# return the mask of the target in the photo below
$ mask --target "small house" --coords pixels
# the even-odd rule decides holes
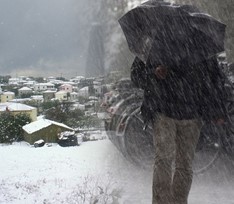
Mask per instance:
[[[56,91],[46,90],[48,91],[43,92],[43,97],[45,102],[51,101],[51,99],[55,98],[55,95]]]
[[[70,94],[70,101],[76,101],[78,98],[78,93],[77,92],[73,92],[71,93]]]
[[[65,91],[59,91],[55,93],[55,99],[59,100],[60,101],[67,101],[68,100],[68,96],[69,94]]]
[[[34,84],[35,86],[36,82],[37,81],[31,80],[26,82],[22,85],[29,88],[34,89]]]
[[[25,96],[29,96],[30,95],[31,96],[33,92],[31,88],[25,87],[23,87],[18,90],[19,94],[20,97]]]
[[[82,88],[81,88],[78,93],[78,97],[79,96],[87,98],[89,97],[89,87],[87,86]]]
[[[1,96],[1,102],[3,103],[13,100],[15,97],[15,93],[14,92],[6,91],[8,92],[3,92]]]
[[[39,91],[54,90],[55,89],[55,85],[51,83],[39,83],[34,85],[34,89],[35,91]]]
[[[3,112],[7,111],[13,114],[14,115],[20,114],[24,114],[28,115],[31,119],[32,121],[36,121],[37,119],[37,108],[23,104],[19,103],[14,103],[9,102],[5,103],[0,103],[0,113]]]
[[[31,144],[34,144],[34,142],[39,140],[41,139],[45,141],[47,143],[53,143],[58,142],[58,139],[61,133],[65,131],[73,131],[73,129],[61,123],[60,123],[46,119],[40,119],[40,120],[33,122],[24,126],[23,127],[24,133],[24,137],[25,141]]]
[[[70,84],[64,84],[59,87],[59,91],[63,91],[71,93],[73,90],[73,86]]]

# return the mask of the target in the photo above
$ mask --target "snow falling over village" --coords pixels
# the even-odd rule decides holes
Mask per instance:
[[[126,0],[109,2],[105,0],[96,2],[92,0],[56,0],[35,2],[30,0],[3,0],[0,10],[1,46],[0,53],[0,204],[42,204],[152,204],[152,186],[155,155],[154,130],[150,114],[157,112],[157,106],[152,104],[148,93],[159,94],[159,89],[150,90],[153,75],[163,80],[171,74],[176,77],[175,83],[176,89],[169,90],[171,85],[163,87],[162,83],[155,83],[164,88],[163,97],[172,97],[176,105],[183,104],[183,110],[179,109],[174,112],[194,113],[195,109],[187,109],[190,96],[202,92],[199,86],[205,82],[205,87],[212,90],[212,95],[208,90],[199,100],[209,102],[206,107],[210,112],[201,113],[203,124],[197,145],[192,168],[194,172],[192,185],[188,200],[188,204],[234,204],[233,188],[234,188],[234,72],[233,64],[234,52],[233,29],[233,16],[234,2],[230,0],[209,0],[205,1],[199,0],[152,0],[148,1],[136,0]],[[190,69],[192,64],[200,64],[201,58],[215,58],[219,72],[212,70],[213,82],[220,78],[219,86],[223,85],[220,93],[217,87],[210,88],[209,79],[201,79],[196,87],[191,85],[196,83],[193,70],[186,75],[181,64],[187,60],[191,62],[186,64]],[[224,96],[225,121],[216,121],[208,119],[221,105],[216,102]],[[162,64],[170,68],[158,73],[148,67]],[[151,18],[148,14],[152,12],[151,8],[159,13]],[[164,15],[162,24],[157,20],[157,30],[154,21]],[[189,76],[184,87],[180,78]],[[152,109],[144,115],[144,104]],[[155,62],[155,58],[160,59],[160,63]],[[169,106],[168,100],[163,107]],[[134,14],[139,8],[140,14]],[[177,101],[177,95],[183,99]],[[160,9],[153,7],[160,4]],[[202,70],[203,78],[206,72]],[[169,116],[175,116],[170,111]],[[171,96],[165,94],[169,91]],[[133,13],[127,13],[133,9]]]

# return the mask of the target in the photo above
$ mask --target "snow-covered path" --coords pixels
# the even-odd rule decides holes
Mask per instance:
[[[0,203],[7,204],[20,204],[31,203],[57,204],[64,203],[81,204],[85,203],[90,204],[90,200],[98,200],[100,204],[110,203],[115,204],[151,204],[151,187],[152,171],[141,169],[136,167],[127,161],[118,151],[109,140],[100,140],[98,141],[83,143],[81,146],[64,148],[59,146],[36,148],[27,146],[23,143],[9,146],[0,146]],[[213,170],[203,175],[195,176],[193,186],[190,195],[190,204],[234,204],[234,196],[233,192],[234,186],[234,178],[225,169],[223,165],[220,165],[219,169]]]

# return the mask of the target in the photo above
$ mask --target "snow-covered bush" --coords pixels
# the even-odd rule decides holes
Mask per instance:
[[[118,204],[122,196],[122,189],[115,186],[113,182],[109,181],[108,183],[104,184],[96,179],[90,177],[86,177],[84,181],[81,185],[77,185],[76,187],[66,199],[66,203],[70,203],[91,204]]]

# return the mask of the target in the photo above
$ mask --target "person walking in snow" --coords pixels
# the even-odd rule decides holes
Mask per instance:
[[[132,73],[131,77],[134,83],[144,90],[144,99],[141,109],[146,125],[149,121],[153,124],[155,152],[155,161],[153,177],[153,204],[187,204],[188,196],[191,187],[193,174],[192,168],[192,164],[202,125],[204,121],[212,121],[218,124],[224,123],[226,116],[226,112],[224,103],[226,96],[224,93],[224,80],[216,58],[217,54],[224,51],[224,42],[226,25],[211,16],[204,13],[194,6],[190,5],[183,5],[175,4],[161,0],[148,0],[124,14],[119,20],[120,25],[124,33],[130,50],[136,57],[132,66]],[[173,162],[175,163],[174,168],[172,166]]]
[[[224,84],[222,79],[222,75],[216,57],[212,57],[201,62],[195,65],[191,65],[187,63],[182,64],[178,67],[177,65],[171,66],[167,66],[153,62],[148,61],[146,65],[137,57],[132,65],[131,78],[135,85],[144,90],[144,100],[141,109],[142,114],[146,123],[152,122],[153,126],[153,136],[155,148],[155,160],[153,178],[153,185],[152,189],[153,193],[152,204],[188,204],[188,197],[192,182],[193,174],[192,164],[203,121],[212,121],[217,124],[223,124],[226,117],[226,112],[224,103],[225,99],[225,95],[223,91]],[[174,162],[174,168],[172,167]]]

